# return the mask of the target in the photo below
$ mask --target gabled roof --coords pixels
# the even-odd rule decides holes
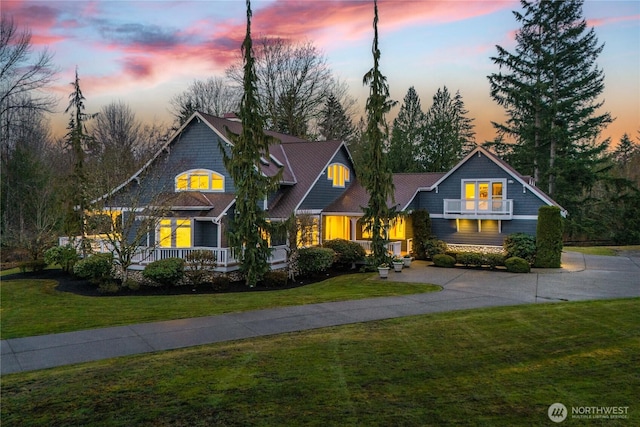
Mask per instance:
[[[280,144],[281,148],[292,165],[294,165],[296,180],[295,186],[281,188],[273,199],[269,207],[269,216],[273,218],[287,218],[298,208],[338,151],[346,147],[342,141],[319,141],[317,142],[292,142]]]
[[[556,206],[561,209],[563,216],[566,216],[566,210],[537,187],[531,184],[531,178],[523,175],[522,175],[506,162],[482,147],[478,146],[466,156],[455,166],[445,174],[428,189],[430,190],[438,186],[468,161],[477,155],[483,155],[493,162],[540,199],[549,205]]]
[[[159,203],[166,204],[173,211],[178,211],[189,212],[192,217],[196,211],[198,217],[220,219],[232,205],[235,199],[235,195],[230,193],[214,193],[194,191],[182,191],[180,192],[169,192],[161,194],[158,198]]]
[[[419,190],[432,187],[437,180],[445,174],[443,173],[398,173],[392,175],[394,186],[395,206],[399,212],[406,209],[413,199]],[[362,214],[362,208],[368,204],[369,196],[365,188],[355,179],[344,193],[331,204],[324,209],[324,213],[357,214]],[[392,203],[390,199],[387,204],[391,207]]]

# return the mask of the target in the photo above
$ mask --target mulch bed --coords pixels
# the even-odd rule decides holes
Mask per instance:
[[[115,293],[101,293],[96,286],[85,280],[77,278],[58,269],[49,269],[44,271],[19,273],[3,276],[1,280],[33,280],[37,279],[54,280],[59,283],[54,290],[90,297],[144,296],[166,295],[207,294],[251,292],[261,292],[296,288],[325,280],[329,278],[356,272],[352,270],[333,269],[321,274],[310,277],[301,278],[294,281],[288,281],[286,286],[274,287],[267,287],[260,284],[253,288],[247,287],[244,282],[231,282],[227,288],[223,290],[215,289],[211,286],[203,285],[195,288],[191,286],[154,287],[144,286],[135,291],[128,289],[122,289]]]

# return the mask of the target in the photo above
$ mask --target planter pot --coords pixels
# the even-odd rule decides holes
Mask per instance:
[[[404,262],[394,262],[393,264],[395,273],[396,272],[401,272],[404,265]]]
[[[404,259],[403,257],[404,267],[410,267],[412,260],[413,259],[409,257],[405,257]]]
[[[378,267],[379,274],[380,278],[386,279],[388,276],[388,275],[390,268],[388,267]]]

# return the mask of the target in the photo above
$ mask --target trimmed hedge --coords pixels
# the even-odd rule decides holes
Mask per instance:
[[[308,248],[302,248],[298,250],[298,268],[301,275],[307,275],[320,273],[325,271],[330,268],[334,261],[336,254],[333,249],[320,247],[310,247]]]
[[[507,271],[515,273],[530,273],[530,265],[528,261],[524,259],[517,257],[511,257],[504,261]]]
[[[560,208],[553,206],[544,206],[539,209],[538,214],[536,246],[537,252],[535,262],[535,267],[548,268],[559,268],[561,265],[561,256],[563,245],[562,239],[563,231],[563,226]]]
[[[443,254],[437,254],[433,256],[433,262],[435,266],[449,268],[454,267],[456,263],[456,259],[449,255]]]
[[[185,261],[180,258],[167,258],[165,259],[155,261],[146,266],[142,273],[144,277],[165,286],[176,285],[183,280]]]
[[[426,259],[427,257],[426,253],[427,243],[431,236],[432,230],[430,215],[428,211],[424,209],[417,209],[410,214],[413,236],[413,252],[416,259]]]

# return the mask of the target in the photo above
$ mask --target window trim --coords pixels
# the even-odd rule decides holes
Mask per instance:
[[[174,192],[190,191],[213,192],[225,192],[225,188],[226,180],[224,175],[213,170],[207,169],[189,169],[191,170],[184,171],[175,176],[174,181]],[[208,179],[208,188],[204,189],[200,188],[191,188],[191,178],[197,176],[204,176],[206,175]],[[213,188],[213,183],[218,180],[222,182],[221,188]],[[185,180],[184,188],[180,182],[180,181]]]
[[[347,182],[350,182],[351,171],[348,166],[340,162],[335,162],[328,165],[327,170],[327,179],[332,182],[332,187],[337,188],[345,188]],[[338,172],[338,176],[334,175]]]

